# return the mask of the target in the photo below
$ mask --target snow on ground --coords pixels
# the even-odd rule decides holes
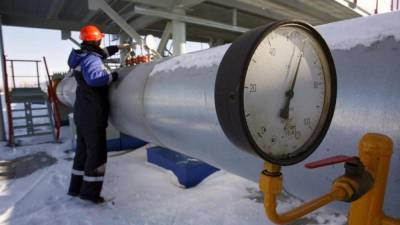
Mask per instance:
[[[0,162],[29,154],[40,152],[45,152],[58,160],[54,165],[36,171],[32,174],[23,178],[8,180],[0,180],[0,225],[44,225],[48,224],[67,225],[171,225],[191,224],[196,225],[223,225],[270,224],[265,216],[263,206],[257,184],[232,174],[221,171],[212,175],[195,188],[187,189],[180,188],[170,173],[146,162],[146,153],[144,148],[123,154],[110,152],[103,195],[109,198],[116,197],[113,201],[100,205],[94,205],[66,195],[72,163],[71,158],[73,153],[68,153],[70,142],[67,137],[63,137],[63,144],[43,144],[12,149],[5,147],[0,147]],[[294,224],[345,224],[346,217],[321,211]],[[300,202],[285,196],[280,203],[283,210]]]

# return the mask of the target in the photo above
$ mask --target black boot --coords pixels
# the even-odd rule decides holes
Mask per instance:
[[[82,175],[78,175],[72,174],[71,177],[70,185],[68,190],[67,194],[73,197],[75,197],[79,195],[83,180],[83,176]]]
[[[87,201],[89,201],[95,204],[100,204],[105,202],[105,199],[104,198],[100,196],[93,197],[89,196],[91,197],[88,196],[80,195],[80,199]]]
[[[67,194],[72,197],[76,197],[80,194],[78,193],[77,193],[69,191]]]

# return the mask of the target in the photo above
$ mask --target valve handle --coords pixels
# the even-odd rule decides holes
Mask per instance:
[[[356,159],[358,157],[352,156],[339,155],[337,156],[331,157],[324,159],[312,162],[305,164],[305,167],[309,169],[313,169],[322,167],[341,163],[350,162]]]

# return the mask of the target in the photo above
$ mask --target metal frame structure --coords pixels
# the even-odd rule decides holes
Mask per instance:
[[[71,31],[65,30],[61,30],[61,39],[64,40],[69,40],[77,46],[79,47],[80,45],[80,43],[71,36]]]
[[[142,40],[141,35],[137,33],[135,29],[130,26],[125,20],[123,17],[122,17],[114,10],[103,0],[88,0],[88,8],[92,10],[96,10],[100,9],[106,14],[123,30],[132,38],[135,39],[138,44],[142,44]]]
[[[242,33],[246,32],[250,29],[234,25],[226,24],[200,18],[193,17],[180,14],[172,12],[168,12],[136,6],[135,7],[134,11],[138,14],[158,17],[174,21],[180,21],[186,23],[190,23],[219,29],[224,30]],[[237,9],[235,10],[234,8],[233,13],[233,24],[237,23]]]
[[[165,27],[166,22],[173,20],[186,23],[187,40],[192,41],[224,40],[224,42],[230,42],[242,32],[271,21],[296,18],[316,25],[355,17],[368,14],[346,0],[339,0],[311,2],[298,0],[289,1],[281,0],[270,0],[266,1],[252,0],[161,0],[93,0],[77,1],[55,0],[32,0],[22,5],[22,1],[5,0],[0,2],[0,13],[3,17],[6,25],[47,28],[67,31],[78,30],[85,24],[89,23],[99,26],[105,33],[117,34],[123,31],[140,43],[143,35],[151,34],[160,37]]]
[[[164,55],[164,51],[167,45],[168,41],[170,38],[172,31],[172,24],[171,22],[167,22],[164,30],[160,38],[160,42],[158,46],[157,50],[163,57]]]

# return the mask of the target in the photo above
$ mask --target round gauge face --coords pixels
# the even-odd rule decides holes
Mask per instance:
[[[275,160],[289,159],[308,151],[319,137],[327,122],[332,99],[332,76],[327,56],[318,41],[307,30],[300,26],[285,25],[277,28],[267,34],[256,47],[248,65],[243,84],[243,113],[252,144],[256,147],[258,151]]]

